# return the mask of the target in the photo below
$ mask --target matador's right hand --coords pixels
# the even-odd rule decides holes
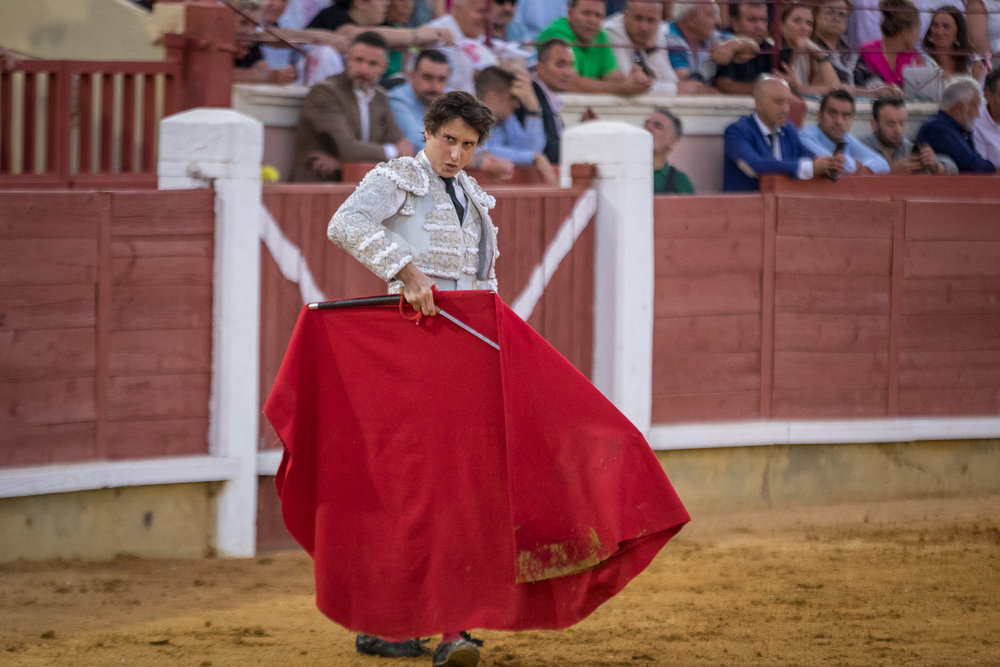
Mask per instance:
[[[434,282],[422,272],[411,262],[405,265],[395,277],[403,282],[403,286],[401,292],[404,298],[415,310],[420,312],[425,316],[437,315],[439,310],[434,302],[433,294]]]

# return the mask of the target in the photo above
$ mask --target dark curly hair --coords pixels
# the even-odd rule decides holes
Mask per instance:
[[[456,118],[460,118],[479,134],[479,146],[483,144],[496,124],[496,120],[491,111],[470,94],[463,91],[451,91],[437,97],[430,105],[424,115],[425,135],[433,135],[445,124]]]

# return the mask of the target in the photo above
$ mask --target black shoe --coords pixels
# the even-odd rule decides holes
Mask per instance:
[[[470,641],[462,639],[439,644],[433,653],[433,667],[476,667],[481,659],[477,646]]]
[[[472,643],[476,646],[480,648],[484,646],[484,641],[473,637],[466,631],[463,631],[459,633],[462,638]]]
[[[380,639],[376,636],[358,633],[356,640],[356,650],[359,654],[384,657],[422,657],[431,653],[430,649],[423,645],[426,640],[412,639],[401,642],[391,642]]]

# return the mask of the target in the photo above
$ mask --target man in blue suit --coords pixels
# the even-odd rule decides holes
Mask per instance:
[[[760,187],[759,177],[764,174],[784,174],[792,178],[810,179],[816,176],[834,176],[844,171],[845,163],[844,155],[823,156],[817,157],[800,142],[795,126],[787,120],[793,95],[787,83],[779,77],[764,74],[758,79],[754,87],[755,113],[741,118],[726,128],[724,136],[724,157],[723,190],[729,192],[758,191]]]

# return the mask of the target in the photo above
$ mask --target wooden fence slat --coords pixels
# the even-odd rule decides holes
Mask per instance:
[[[910,241],[905,244],[904,274],[906,278],[937,277],[1000,277],[1000,241]],[[996,204],[997,219],[1000,220],[1000,204]]]
[[[760,236],[763,232],[763,199],[758,195],[733,195],[721,199],[715,196],[691,197],[668,197],[654,196],[654,238],[658,240],[672,238],[727,238],[733,236]]]
[[[114,78],[112,74],[106,72],[100,75],[101,98],[100,109],[100,119],[99,172],[103,174],[111,174],[114,170],[114,117],[115,113],[114,94]]]
[[[92,328],[75,328],[25,331],[5,331],[0,328],[0,379],[76,377],[92,374],[96,368],[95,353],[96,330]]]
[[[108,421],[128,421],[156,419],[209,417],[210,377],[208,373],[196,374],[141,376],[121,376],[109,378],[108,403]]]
[[[157,285],[212,285],[213,267],[212,257],[139,257],[130,259],[120,258],[113,259],[111,265],[111,274],[115,285],[132,284]]]
[[[78,423],[26,426],[4,424],[3,429],[3,447],[0,447],[0,468],[35,466],[54,463],[66,463],[91,460],[95,457],[94,440],[94,422],[80,422]]]
[[[657,280],[654,292],[654,317],[664,317],[761,313],[761,278],[759,274],[735,274],[731,275],[688,277],[668,277]]]
[[[108,372],[110,376],[157,374],[181,374],[206,373],[211,371],[211,329],[174,330],[164,330],[112,331],[109,338]]]
[[[914,201],[907,201],[906,241],[944,241],[948,240],[969,241],[1000,241],[1000,227],[997,223],[998,202],[972,202]]]
[[[846,313],[890,314],[890,278],[886,276],[839,276],[835,279],[822,275],[785,275],[777,274],[775,278],[775,308],[779,312]]]
[[[13,123],[13,73],[5,70],[0,72],[0,174],[11,174],[13,167],[12,159]]]
[[[777,221],[779,213],[779,203],[774,195],[765,195],[763,218],[764,232],[762,241],[761,308],[760,379],[760,392],[759,409],[761,419],[771,418],[773,408],[775,320],[776,306],[776,286]]]
[[[1000,349],[1000,313],[957,313],[902,316],[901,351],[939,350],[941,351],[986,350]]]
[[[207,190],[191,190],[144,192],[116,192],[112,200],[112,236],[162,236],[203,235],[214,236],[214,191]]]
[[[96,417],[95,424],[95,450],[102,459],[107,456],[107,428],[110,386],[109,375],[109,360],[113,278],[111,268],[111,207],[112,195],[106,193],[101,196],[99,203],[100,224],[97,239],[98,262],[97,283],[97,312],[96,363],[94,384]]]
[[[112,421],[108,423],[107,457],[112,460],[165,456],[182,456],[204,454],[208,454],[208,442],[209,420],[204,417],[122,421]]]
[[[34,285],[57,284],[92,283],[96,281],[97,261],[96,241],[70,240],[47,240],[0,240],[0,285]]]
[[[1000,350],[970,351],[935,351],[924,352],[907,352],[901,354],[900,385],[901,389],[933,389],[950,388],[991,387],[1000,391]]]
[[[136,75],[129,73],[123,74],[122,97],[121,152],[121,172],[126,173],[134,172],[135,162],[136,130],[135,116],[136,108]]]
[[[56,198],[48,193],[0,192],[0,239],[52,239],[56,240],[75,239],[95,239],[98,227],[97,203],[100,196],[96,193],[60,193]],[[73,215],[67,215],[67,211],[73,211]]]
[[[655,273],[656,277],[669,275],[686,276],[749,273],[761,272],[763,264],[763,249],[760,236],[678,239],[659,239],[654,242],[654,258]]]
[[[748,390],[760,390],[760,354],[756,352],[741,353],[697,354],[675,355],[662,353],[654,357],[652,368],[652,390],[654,395],[706,393]]]
[[[23,131],[22,174],[34,174],[36,165],[36,143],[37,121],[36,117],[37,105],[37,87],[38,75],[33,72],[24,72],[24,89],[23,118],[22,125]]]
[[[900,389],[900,416],[994,416],[1000,413],[1000,392],[995,388],[979,387],[967,388],[957,392],[954,388],[942,388]]]
[[[816,238],[778,235],[776,239],[776,271],[781,274],[846,275],[854,276],[863,275],[889,276],[891,267],[891,240],[881,239],[836,238],[826,237]]]
[[[889,333],[889,377],[887,414],[895,417],[899,412],[900,366],[900,348],[902,328],[902,314],[904,285],[904,256],[905,232],[908,204],[904,201],[896,201],[893,219],[893,229],[890,310]]]
[[[804,313],[778,313],[775,319],[775,333],[774,348],[778,351],[878,352],[888,352],[890,340],[890,319],[884,316],[878,315]]]
[[[156,161],[157,148],[156,141],[157,116],[156,111],[156,75],[145,75],[143,79],[143,89],[141,133],[142,143],[139,171],[155,173],[157,168]]]
[[[0,411],[5,417],[5,429],[11,426],[34,426],[95,421],[94,377],[71,378],[11,380],[0,383]]]
[[[886,201],[794,196],[781,196],[777,227],[777,234],[784,236],[827,237],[883,239],[892,239],[895,202]]]
[[[776,351],[774,365],[774,389],[807,389],[819,386],[833,388],[885,389],[888,385],[888,352],[792,352]]]
[[[0,331],[86,327],[96,327],[96,306],[94,284],[80,284],[75,285],[21,286],[0,286]]]
[[[113,290],[111,300],[111,330],[174,329],[211,329],[212,305],[212,286],[197,286],[120,286]]]
[[[886,389],[811,387],[809,388],[775,389],[773,400],[773,419],[830,419],[873,418],[886,416],[887,393]]]
[[[93,126],[93,75],[87,73],[79,74],[78,85],[78,103],[79,123],[78,174],[84,174],[93,173],[93,151],[94,147]]]
[[[904,280],[902,315],[972,311],[983,311],[1000,312],[1000,278],[940,278],[938,279],[908,279]]]
[[[678,395],[652,395],[652,423],[742,420],[756,419],[760,416],[759,405],[760,391],[734,391],[713,393]]]
[[[111,244],[111,257],[115,259],[162,258],[213,258],[214,239],[210,236],[206,235],[201,237],[193,237],[185,236],[180,238],[171,236],[130,238],[126,237],[116,237]]]
[[[667,350],[676,354],[754,352],[761,351],[761,317],[755,314],[654,318],[653,335],[653,350]]]

